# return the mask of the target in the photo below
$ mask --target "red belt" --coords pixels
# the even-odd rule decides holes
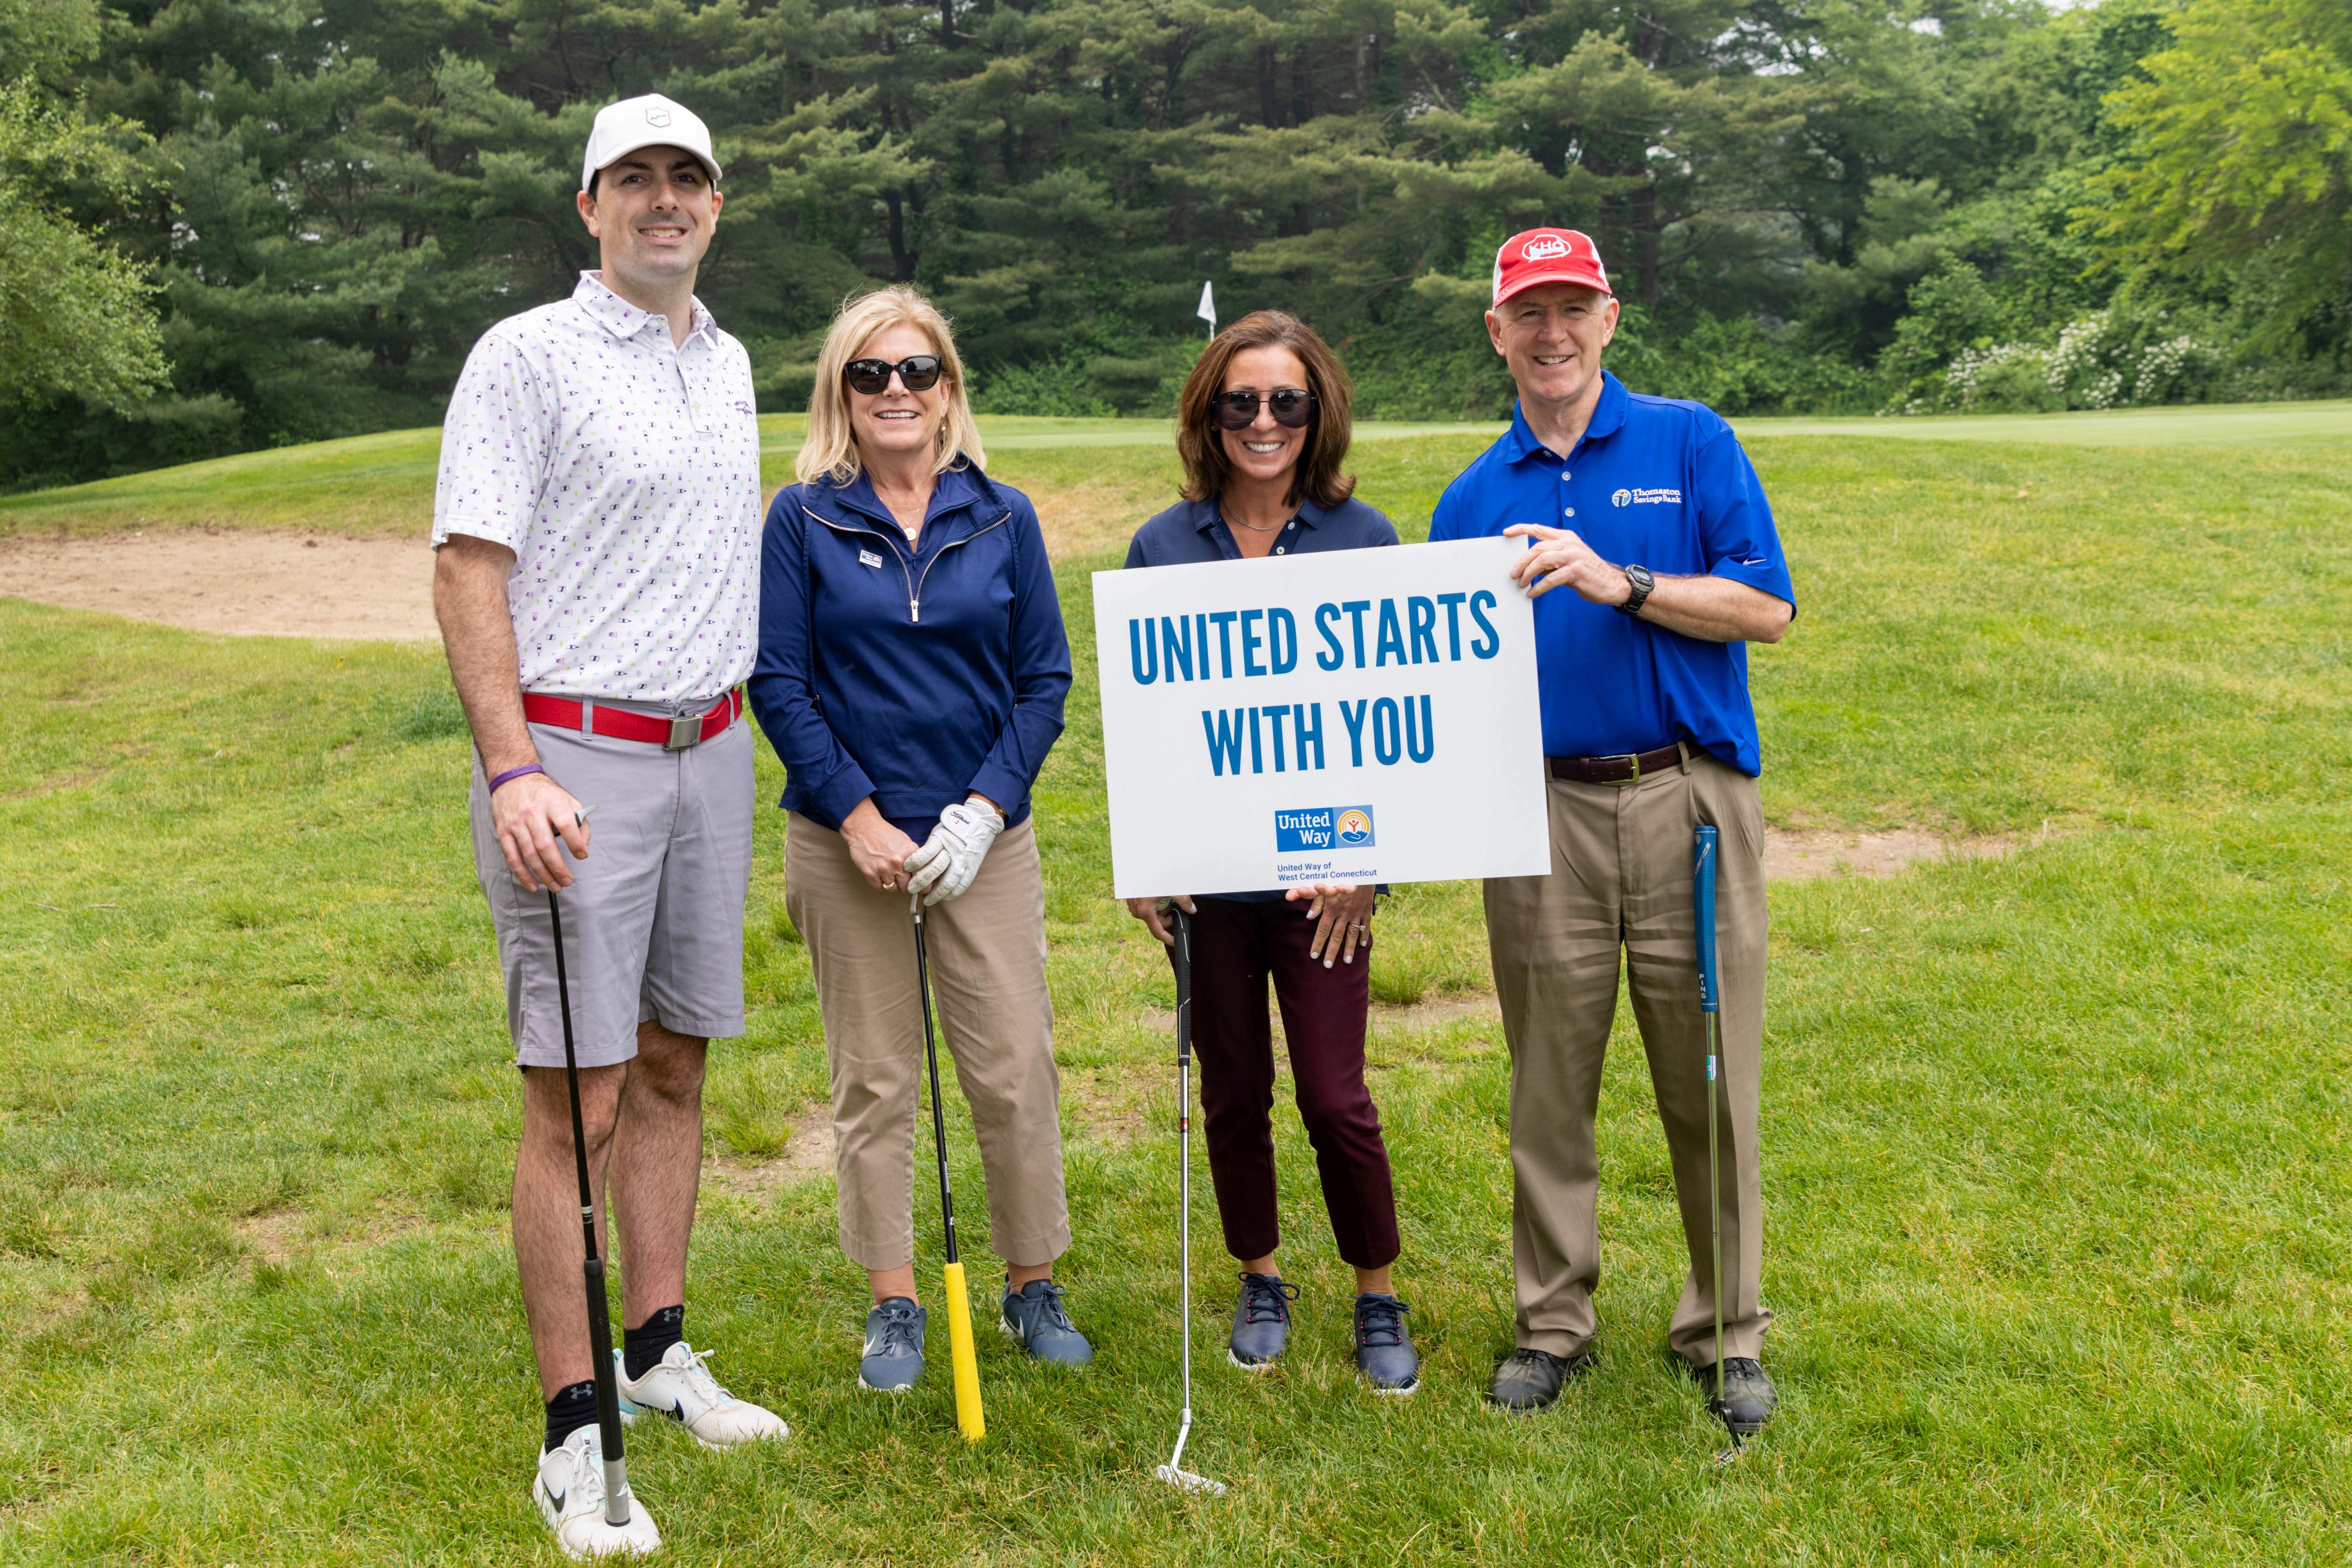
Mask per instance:
[[[648,716],[595,703],[530,693],[523,694],[523,712],[527,721],[576,731],[583,729],[583,706],[593,710],[585,727],[597,735],[660,745],[668,752],[688,748],[724,733],[740,716],[744,699],[741,687],[730,690],[705,713],[674,718]]]

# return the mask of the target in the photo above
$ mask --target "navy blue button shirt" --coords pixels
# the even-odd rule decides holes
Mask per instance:
[[[1240,560],[1242,553],[1214,501],[1182,501],[1149,520],[1134,535],[1124,565],[1129,568]],[[1398,535],[1388,519],[1375,509],[1351,499],[1329,508],[1302,500],[1293,519],[1277,533],[1271,554],[1283,555],[1398,544]]]
[[[1517,410],[1509,431],[1451,483],[1436,507],[1429,536],[1433,542],[1490,536],[1521,521],[1572,530],[1605,560],[1664,574],[1726,576],[1796,605],[1790,577],[1760,481],[1727,424],[1699,403],[1631,394],[1605,371],[1602,390],[1586,431],[1565,461],[1541,445]],[[1760,773],[1760,746],[1748,687],[1745,645],[1693,638],[1590,602],[1563,587],[1534,601],[1544,751],[1550,756],[1601,756],[1649,752],[1682,740],[1749,775]]]
[[[782,805],[834,829],[870,795],[882,815],[920,843],[945,807],[975,791],[1000,805],[1010,826],[1027,817],[1030,790],[1062,728],[1072,663],[1036,511],[1022,493],[967,466],[939,474],[918,545],[912,547],[863,472],[844,488],[823,481],[784,487],[771,504],[763,537],[759,650],[747,692],[761,728],[788,770]]]
[[[1215,501],[1183,501],[1151,518],[1135,533],[1124,565],[1129,568],[1240,560],[1244,558]],[[1394,545],[1400,542],[1392,523],[1377,510],[1351,499],[1329,508],[1302,500],[1293,519],[1279,531],[1270,554],[1296,554]],[[1279,889],[1205,895],[1245,902],[1282,901],[1286,894]]]

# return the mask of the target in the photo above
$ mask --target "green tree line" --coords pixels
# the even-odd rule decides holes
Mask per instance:
[[[1268,304],[1299,311],[1342,347],[1375,416],[1494,416],[1510,397],[1476,321],[1499,239],[1539,221],[1582,226],[1599,238],[1627,309],[1614,364],[1637,389],[1702,398],[1728,412],[2049,408],[2333,393],[2352,379],[2352,12],[2343,0],[2113,0],[2061,11],[2019,0],[0,0],[0,486],[16,489],[247,448],[433,422],[470,342],[494,319],[563,293],[593,255],[571,207],[587,122],[603,101],[656,89],[693,106],[715,129],[729,201],[702,293],[752,351],[764,407],[799,406],[822,326],[843,295],[880,279],[915,280],[955,317],[983,411],[1163,413],[1203,333],[1192,312],[1206,279],[1226,315]]]

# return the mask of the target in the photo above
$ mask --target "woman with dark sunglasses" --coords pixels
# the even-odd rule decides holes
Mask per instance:
[[[893,1393],[910,1387],[923,1371],[925,1326],[911,1265],[913,1133],[924,1057],[909,899],[922,900],[939,1020],[970,1108],[985,1174],[991,1245],[1008,1268],[1000,1321],[1034,1361],[1083,1365],[1092,1351],[1066,1313],[1053,1263],[1069,1246],[1038,851],[1029,792],[1062,727],[1071,659],[1037,514],[1024,495],[989,479],[949,322],[913,289],[879,289],[844,305],[821,352],[796,483],[777,493],[764,525],[759,648],[748,691],[758,720],[787,770],[786,910],[807,947],[821,1010],[830,1071],[840,1247],[867,1272],[872,1300],[858,1379],[865,1388]]]
[[[1165,944],[1173,945],[1163,910],[1172,901],[1192,916],[1193,1023],[1209,1158],[1226,1245],[1242,1268],[1229,1362],[1248,1371],[1270,1369],[1285,1351],[1297,1287],[1283,1280],[1275,1256],[1279,1242],[1271,1116],[1275,1074],[1265,985],[1271,977],[1302,1113],[1340,1257],[1355,1269],[1354,1358],[1375,1393],[1408,1395],[1419,1386],[1419,1364],[1390,1275],[1400,1248],[1391,1169],[1364,1071],[1373,888],[1333,885],[1289,891],[1245,891],[1128,900],[1129,910]],[[1343,367],[1318,334],[1292,315],[1263,310],[1242,317],[1210,342],[1180,396],[1177,439],[1185,471],[1183,501],[1149,521],[1132,539],[1127,567],[1254,559],[1397,544],[1396,531],[1382,513],[1351,498],[1355,479],[1339,470],[1350,443],[1351,387]]]

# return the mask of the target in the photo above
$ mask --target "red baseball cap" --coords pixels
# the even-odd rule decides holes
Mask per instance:
[[[1538,284],[1568,282],[1614,295],[1593,240],[1582,232],[1570,229],[1544,227],[1521,232],[1506,241],[1496,254],[1494,269],[1492,305],[1497,306],[1517,293]]]

